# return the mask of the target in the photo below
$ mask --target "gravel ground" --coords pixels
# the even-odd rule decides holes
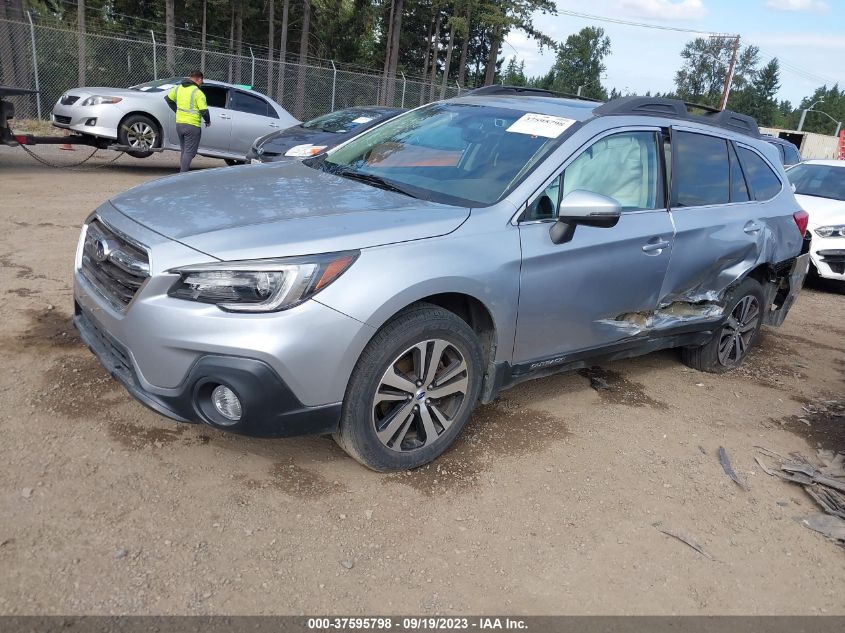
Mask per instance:
[[[115,192],[176,170],[175,153],[142,160],[95,158],[93,170],[46,169],[16,149],[0,148],[0,306],[3,370],[0,374],[0,614],[124,614],[452,613],[581,614],[845,614],[843,550],[800,524],[799,519],[818,511],[800,487],[766,476],[754,462],[755,446],[813,456],[817,448],[845,450],[845,290],[831,285],[806,288],[783,328],[767,330],[746,365],[728,376],[701,374],[683,367],[673,351],[520,384],[477,412],[456,446],[434,464],[406,474],[380,475],[360,467],[325,437],[259,440],[224,434],[205,426],[176,424],[138,405],[104,372],[70,327],[72,262],[80,224],[93,208]],[[722,445],[749,489],[744,491],[724,474],[716,454]],[[657,530],[653,524],[694,537],[711,559]],[[38,154],[67,164],[88,154],[51,148]],[[196,167],[216,167],[223,163],[201,158]]]

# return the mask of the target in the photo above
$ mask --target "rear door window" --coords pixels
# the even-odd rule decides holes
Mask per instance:
[[[269,106],[266,101],[256,96],[239,91],[235,91],[232,98],[231,109],[234,110],[262,116],[269,116]]]
[[[730,200],[730,167],[726,139],[695,133],[676,131],[672,135],[673,151],[673,207],[688,207],[727,204]]]
[[[739,156],[754,199],[758,201],[765,201],[771,199],[779,193],[782,187],[781,181],[775,173],[769,166],[758,154],[747,148],[739,147]]]

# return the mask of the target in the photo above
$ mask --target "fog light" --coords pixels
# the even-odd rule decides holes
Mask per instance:
[[[211,398],[215,408],[219,414],[233,423],[239,421],[242,415],[242,406],[239,399],[233,390],[223,385],[218,385],[211,394]]]
[[[95,126],[97,122],[97,118],[90,118],[86,121],[85,125],[88,126]]]

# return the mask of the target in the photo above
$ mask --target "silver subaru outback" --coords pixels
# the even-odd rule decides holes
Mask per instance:
[[[774,147],[762,140],[754,120],[728,111],[693,114],[681,101],[630,96],[604,104],[539,96],[471,95],[417,108],[310,160],[197,172],[146,183],[104,202],[85,222],[75,261],[75,322],[86,344],[136,399],[169,418],[259,436],[330,434],[356,460],[379,472],[412,468],[436,459],[455,440],[477,404],[493,401],[499,391],[527,379],[671,347],[681,348],[684,362],[702,371],[725,372],[740,364],[765,324],[780,325],[795,298],[809,263],[803,242],[808,217],[797,205]]]

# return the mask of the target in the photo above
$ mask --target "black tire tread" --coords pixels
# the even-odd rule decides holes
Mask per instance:
[[[396,315],[375,334],[363,351],[350,377],[345,396],[339,429],[333,436],[337,444],[354,459],[366,467],[379,472],[391,472],[398,468],[375,463],[362,450],[363,446],[357,434],[358,429],[352,415],[354,390],[362,382],[367,383],[374,373],[382,371],[379,365],[380,350],[391,347],[395,338],[412,328],[419,327],[424,330],[435,329],[456,329],[469,340],[475,340],[479,356],[481,349],[474,332],[466,322],[452,312],[433,304],[420,302],[410,306]],[[475,390],[469,411],[473,409],[480,393],[480,374],[475,381]],[[475,373],[482,371],[480,365]],[[473,390],[471,385],[468,397]]]
[[[127,117],[119,123],[118,134],[118,140],[121,145],[128,145],[127,135],[124,128],[131,121],[139,119],[143,119],[156,128],[158,133],[156,144],[153,146],[157,148],[162,146],[163,138],[163,132],[161,127],[154,117],[142,114],[134,114]],[[146,158],[154,154],[154,152],[148,151],[127,151],[126,153],[135,158]]]
[[[718,344],[721,333],[721,328],[708,343],[697,347],[685,347],[681,349],[681,359],[683,363],[691,368],[701,372],[721,374],[731,371],[742,364],[746,360],[744,356],[734,367],[725,367],[718,362]],[[753,291],[757,292],[762,300],[764,296],[764,290],[761,284],[755,279],[748,277],[731,292],[730,297],[726,304],[726,312],[730,313],[740,298]],[[753,347],[760,335],[765,314],[764,301],[760,300],[761,317],[757,329],[748,347]]]

